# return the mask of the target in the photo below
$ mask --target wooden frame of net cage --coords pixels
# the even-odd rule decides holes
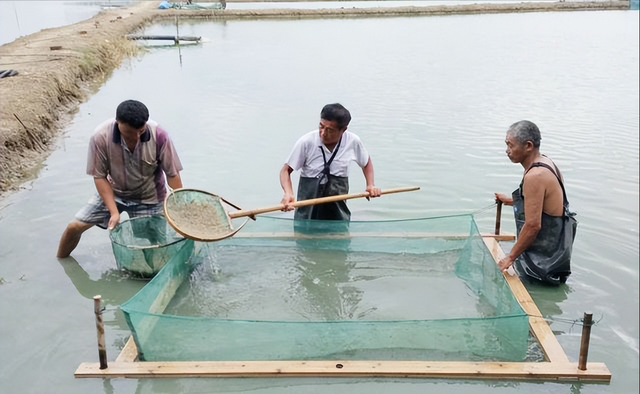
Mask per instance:
[[[94,297],[94,309],[98,334],[98,344],[99,362],[86,362],[81,364],[74,373],[75,378],[139,378],[162,377],[182,378],[187,377],[389,377],[526,380],[549,381],[587,381],[608,383],[611,379],[611,373],[604,363],[587,362],[591,324],[591,314],[585,312],[578,363],[570,361],[554,334],[519,277],[505,272],[504,276],[513,294],[529,317],[529,329],[543,353],[545,361],[539,362],[414,361],[388,360],[284,360],[262,361],[138,361],[138,350],[131,336],[115,360],[107,363],[106,349],[99,296]],[[500,234],[500,217],[501,205],[497,205],[495,234],[482,234],[483,240],[496,262],[505,255],[498,241],[514,241],[515,235]],[[162,313],[181,284],[170,280],[154,304],[154,313]]]

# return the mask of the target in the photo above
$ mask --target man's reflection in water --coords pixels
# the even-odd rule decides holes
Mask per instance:
[[[569,285],[565,284],[557,286],[550,286],[538,283],[523,281],[524,284],[542,315],[546,317],[562,316],[563,312],[561,305],[567,298],[569,293],[573,291]],[[578,316],[580,319],[582,316]]]
[[[299,270],[298,289],[306,303],[302,305],[301,313],[310,320],[349,320],[357,317],[357,309],[362,297],[362,291],[352,281],[353,274],[356,264],[349,256],[350,237],[349,232],[349,221],[295,220],[294,225],[294,230],[296,237],[296,246],[299,253],[295,258],[297,262],[295,268]]]
[[[65,258],[58,258],[58,261],[80,294],[86,298],[92,300],[94,296],[99,295],[102,297],[102,306],[108,309],[118,307],[138,292],[149,281],[143,280],[136,280],[129,274],[124,271],[112,269],[102,272],[99,279],[91,279],[90,275],[83,269],[73,257],[67,257]],[[117,311],[114,315],[114,320],[105,319],[104,323],[117,329],[129,331],[129,328],[121,312]],[[93,303],[87,305],[87,314],[93,309]]]

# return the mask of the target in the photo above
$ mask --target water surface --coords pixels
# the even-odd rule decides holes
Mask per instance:
[[[203,36],[206,42],[190,46],[154,46],[147,54],[127,62],[82,106],[35,181],[2,201],[0,213],[0,318],[0,381],[7,392],[44,393],[192,393],[213,392],[298,393],[340,392],[447,393],[540,393],[638,393],[638,186],[639,70],[638,13],[627,11],[579,12],[337,20],[197,22],[179,21],[180,34]],[[354,115],[350,130],[360,135],[372,155],[378,187],[421,186],[420,191],[349,202],[355,220],[399,219],[476,212],[482,231],[491,231],[495,214],[490,207],[494,191],[511,192],[519,183],[523,168],[510,163],[504,152],[504,133],[511,123],[525,118],[536,122],[542,130],[542,152],[553,158],[564,173],[569,200],[579,219],[572,274],[566,286],[551,288],[532,286],[528,288],[571,361],[577,362],[582,327],[574,322],[591,310],[597,323],[592,332],[589,361],[606,363],[613,375],[611,384],[546,383],[405,379],[157,379],[125,380],[73,379],[73,372],[82,361],[98,361],[92,295],[103,295],[109,360],[113,360],[130,333],[118,306],[145,284],[117,271],[106,232],[96,229],[88,230],[72,258],[58,261],[54,256],[62,229],[95,190],[91,178],[84,174],[88,138],[97,124],[114,114],[118,102],[133,97],[149,105],[151,116],[170,131],[184,165],[183,184],[213,192],[247,209],[277,204],[282,196],[277,174],[297,137],[317,126],[320,109],[328,102],[342,102]],[[174,34],[174,22],[148,27],[146,34]],[[351,192],[364,190],[364,178],[352,168]],[[513,233],[512,215],[505,208],[502,229]]]

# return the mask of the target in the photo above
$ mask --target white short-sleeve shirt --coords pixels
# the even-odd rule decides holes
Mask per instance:
[[[315,178],[320,174],[324,167],[324,162],[322,152],[323,149],[328,162],[332,154],[321,141],[318,130],[317,129],[304,135],[296,142],[290,155],[286,162],[292,169],[301,171],[300,176],[303,177]],[[348,168],[351,161],[355,161],[362,169],[369,161],[369,154],[358,136],[346,130],[341,137],[340,146],[333,161],[330,166],[331,175],[346,177],[348,176]]]

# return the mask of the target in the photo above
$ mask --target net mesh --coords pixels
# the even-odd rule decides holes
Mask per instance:
[[[292,220],[264,217],[249,223],[242,232],[224,241],[205,243],[189,240],[153,280],[122,306],[142,360],[155,361],[224,360],[326,360],[373,359],[382,360],[521,361],[526,357],[528,341],[528,318],[511,292],[484,243],[471,214],[436,218],[373,222],[332,222],[314,221],[303,224],[304,233]]]
[[[174,230],[161,215],[154,215],[131,218],[120,223],[110,233],[112,248],[118,268],[123,269],[144,276],[153,276],[169,261],[184,244],[185,239]]]

